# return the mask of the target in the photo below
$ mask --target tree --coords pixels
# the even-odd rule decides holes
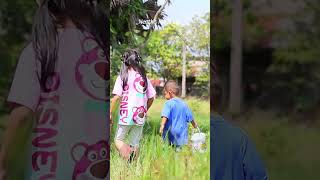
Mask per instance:
[[[320,44],[320,25],[318,21],[320,17],[320,1],[307,0],[303,2],[305,7],[301,9],[298,14],[291,15],[294,27],[289,29],[289,28],[282,31],[275,35],[275,38],[282,40],[283,45],[278,47],[274,53],[275,58],[268,70],[269,75],[272,77],[269,83],[272,88],[279,91],[284,91],[287,93],[281,93],[281,96],[288,101],[288,106],[295,112],[305,112],[314,109],[320,102],[320,95],[319,91],[320,85],[320,50],[319,52]]]
[[[170,79],[175,79],[180,76],[181,68],[181,62],[183,42],[181,38],[177,34],[177,32],[181,31],[182,27],[177,24],[172,23],[166,26],[161,30],[154,31],[151,35],[146,48],[146,52],[145,52],[148,56],[146,60],[153,61],[155,62],[151,64],[151,68],[154,73],[165,80]]]
[[[13,75],[15,66],[21,51],[28,42],[31,32],[32,22],[33,18],[32,18],[35,11],[36,5],[34,1],[14,0],[8,1],[0,1],[0,55],[1,59],[0,72],[0,112],[5,110],[4,102],[10,87],[11,80]]]
[[[186,68],[190,60],[194,60],[201,61],[205,62],[207,66],[209,66],[210,46],[210,26],[209,13],[206,13],[203,17],[195,16],[189,24],[182,26],[175,24],[169,24],[162,29],[155,31],[151,36],[148,42],[147,49],[147,55],[149,56],[149,60],[156,59],[155,63],[150,63],[150,70],[154,69],[153,72],[158,73],[159,76],[166,79],[167,78],[176,79],[182,75],[182,84],[184,88],[183,80],[186,75],[192,71],[189,69],[184,72],[182,67],[184,63],[184,58],[186,61]],[[202,71],[200,75],[196,79],[196,85],[201,87],[205,86],[204,89],[208,89],[209,81],[209,71]],[[162,67],[163,72],[159,71],[159,67]],[[184,46],[185,48],[185,59],[184,56]],[[162,64],[166,64],[165,68]],[[173,66],[166,66],[170,64]],[[182,92],[183,95],[183,89]]]
[[[203,57],[203,60],[208,61],[209,61],[210,53],[210,13],[207,13],[202,16],[197,16],[193,17],[191,22],[187,25],[184,27],[186,40],[189,47],[193,54],[197,55],[195,56]]]
[[[241,52],[242,50],[241,57],[244,53],[249,54],[255,52],[255,50],[260,48],[260,43],[267,35],[270,36],[270,34],[266,34],[262,27],[256,14],[252,7],[251,0],[241,0],[242,13],[241,26],[233,28],[232,24],[236,22],[232,19],[237,17],[233,16],[235,12],[234,7],[236,1],[224,0],[214,0],[215,4],[211,19],[211,23],[213,27],[212,34],[214,36],[211,48],[211,54],[213,62],[216,66],[216,70],[219,77],[221,88],[221,105],[223,109],[227,107],[230,112],[232,112],[230,104],[235,99],[231,100],[231,93],[235,97],[243,97],[243,92],[235,89],[230,86],[235,83],[231,83],[231,73],[236,74],[236,72],[231,70],[231,51],[233,51],[232,42],[232,38],[235,34],[234,33],[241,33]],[[248,77],[242,76],[240,84],[236,85],[242,91],[242,86],[249,81]],[[249,67],[245,66],[241,67],[241,72],[249,72]],[[238,104],[242,104],[246,103],[244,98],[241,98],[240,103],[238,99]],[[233,75],[233,79],[240,76]],[[243,59],[244,63],[247,59]],[[239,96],[234,93],[239,93]]]
[[[129,48],[138,48],[142,46],[146,41],[149,37],[151,31],[153,30],[150,26],[150,22],[154,20],[157,26],[161,26],[160,19],[163,19],[165,15],[164,15],[160,5],[158,5],[157,0],[147,0],[149,1],[139,0],[132,1],[128,0],[112,0],[110,3],[111,10],[110,14],[111,48],[111,83],[112,85],[118,72],[121,64],[120,57],[125,50]],[[142,58],[144,52],[142,50]]]
[[[205,66],[203,69],[196,78],[196,81],[194,85],[198,86],[199,87],[204,90],[210,89],[210,85],[209,66],[210,60],[209,62],[210,56],[210,13],[206,13],[206,14],[200,17],[198,16],[193,17],[191,22],[187,25],[184,28],[186,32],[185,31],[185,36],[187,40],[187,44],[189,48],[189,50],[193,57],[191,58],[201,61],[205,62],[206,69]]]
[[[234,113],[241,113],[242,95],[242,41],[242,1],[240,0],[233,0],[232,11],[232,30],[231,51],[230,76],[230,93],[229,108],[229,112]]]

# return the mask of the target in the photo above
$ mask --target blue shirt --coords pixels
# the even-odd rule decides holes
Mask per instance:
[[[266,180],[268,179],[265,168],[253,144],[245,133],[237,127],[233,126],[220,117],[215,116],[211,116],[211,129],[210,148],[211,154],[210,158],[211,164],[210,168],[211,174],[210,176],[212,180]]]
[[[163,138],[165,141],[168,137],[170,145],[171,144],[177,145],[179,146],[184,145],[188,143],[188,123],[192,121],[193,120],[193,116],[191,111],[185,102],[183,101],[179,98],[172,98],[165,103],[161,114],[161,117],[165,117],[168,119],[165,125],[163,133]]]

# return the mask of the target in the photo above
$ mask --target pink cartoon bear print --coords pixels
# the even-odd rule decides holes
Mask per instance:
[[[144,124],[145,120],[145,118],[147,111],[144,106],[140,106],[142,107],[134,107],[133,110],[133,120],[136,124],[140,125]]]
[[[145,83],[142,77],[138,72],[136,75],[136,79],[134,81],[134,87],[136,91],[143,94],[146,93],[146,88],[145,90],[146,85],[146,81]]]
[[[85,143],[79,143],[73,146],[71,153],[72,157],[75,162],[75,165],[73,173],[72,180],[107,180],[109,177],[110,158],[109,151],[109,147],[106,141],[102,140],[93,145],[89,145]]]
[[[102,101],[108,100],[108,94],[107,90],[109,89],[108,86],[110,77],[109,76],[109,63],[103,50],[99,47],[97,43],[94,39],[90,37],[86,37],[82,43],[82,48],[84,52],[78,61],[76,66],[75,75],[76,80],[78,84],[82,91],[92,98],[98,100],[104,100]]]

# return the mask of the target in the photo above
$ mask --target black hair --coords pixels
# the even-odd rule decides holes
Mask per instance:
[[[176,81],[172,80],[168,80],[165,84],[164,86],[164,90],[168,92],[168,91],[172,91],[170,92],[174,93],[174,95],[178,96],[180,92],[180,89]]]
[[[54,73],[56,64],[58,47],[59,47],[58,30],[59,26],[63,27],[63,24],[66,19],[70,19],[76,26],[80,30],[90,33],[95,39],[104,52],[106,57],[109,57],[108,32],[109,34],[108,25],[108,19],[107,15],[103,9],[99,4],[98,0],[39,0],[39,7],[35,16],[33,25],[32,36],[32,42],[35,53],[36,60],[40,62],[40,66],[41,72],[37,74],[43,91],[48,91],[46,84],[48,78]]]
[[[143,67],[142,63],[142,59],[139,54],[137,50],[132,49],[128,49],[121,57],[122,65],[120,72],[120,76],[122,81],[123,81],[123,90],[127,84],[128,80],[128,69],[131,67],[141,75],[145,83],[144,91],[145,90],[146,90],[148,86],[145,68]]]

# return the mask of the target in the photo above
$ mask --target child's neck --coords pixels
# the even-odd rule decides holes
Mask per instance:
[[[171,94],[170,99],[176,98],[178,96],[174,95],[172,95]]]
[[[76,26],[72,20],[70,19],[66,19],[64,23],[64,28],[76,28]]]
[[[61,31],[62,30],[63,31],[65,29],[72,28],[70,29],[76,28],[77,28],[77,27],[71,19],[67,18],[68,19],[65,19],[63,23],[58,25],[58,29]]]

